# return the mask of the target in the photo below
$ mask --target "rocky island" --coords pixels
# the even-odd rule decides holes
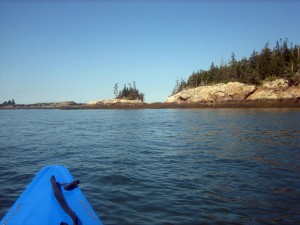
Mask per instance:
[[[286,106],[295,107],[300,106],[300,85],[289,85],[287,80],[281,79],[277,79],[273,81],[264,81],[260,86],[252,85],[235,82],[224,83],[212,85],[196,87],[196,88],[185,89],[174,95],[169,97],[166,101],[166,103],[184,104],[199,104],[199,105],[215,107],[222,106],[226,107],[239,106],[251,106],[255,107],[272,106]]]
[[[183,78],[177,81],[171,96],[167,99],[167,103],[190,105],[198,105],[216,107],[287,107],[295,107],[299,106],[300,94],[300,47],[297,45],[289,44],[287,39],[283,42],[281,38],[276,44],[273,50],[269,48],[268,42],[263,49],[259,52],[254,51],[249,58],[244,57],[240,60],[236,60],[233,52],[228,64],[221,63],[218,67],[212,62],[210,69],[206,70],[200,70],[191,74],[186,82]]]

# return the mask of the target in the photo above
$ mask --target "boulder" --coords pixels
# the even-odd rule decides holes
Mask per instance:
[[[266,81],[262,83],[262,87],[265,88],[275,90],[281,90],[285,89],[289,87],[288,80],[282,79],[277,79],[273,81]]]
[[[283,79],[278,79],[276,80],[267,82],[263,82],[262,86],[258,87],[256,91],[246,99],[249,101],[256,101],[269,100],[273,100],[277,101],[280,100],[299,99],[300,97],[300,86],[288,86],[288,81]]]
[[[102,100],[94,100],[87,103],[89,105],[93,105],[98,104],[96,103]]]
[[[294,97],[295,96],[288,91],[284,91],[268,89],[263,89],[259,88],[259,89],[252,94],[252,95],[247,98],[247,101],[267,100],[276,100],[293,99]]]
[[[104,104],[108,105],[119,104],[140,104],[144,103],[140,100],[135,100],[119,99],[111,99],[107,100],[101,100],[96,103],[97,104]]]

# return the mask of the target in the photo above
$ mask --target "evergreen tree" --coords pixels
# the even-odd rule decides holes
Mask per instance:
[[[117,97],[119,93],[118,90],[118,83],[116,83],[114,87],[114,93],[115,97]]]
[[[178,80],[177,78],[175,86],[172,92],[172,95],[174,95],[179,92],[183,90],[187,87],[187,82],[183,79],[182,78],[179,82],[179,78]]]
[[[282,56],[285,63],[285,67],[286,66],[289,64],[291,57],[291,52],[289,48],[288,47],[288,39],[286,39],[283,44]]]
[[[269,47],[269,44],[267,43],[259,56],[258,66],[259,78],[262,80],[266,79],[267,76],[270,75],[271,70],[270,69],[271,55],[272,55],[271,51]]]

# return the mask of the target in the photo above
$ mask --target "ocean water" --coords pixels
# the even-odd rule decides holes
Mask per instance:
[[[58,164],[66,166],[75,178],[81,179],[81,189],[104,224],[273,224],[300,224],[300,109],[162,109],[158,110],[82,110],[74,111],[52,110],[0,110],[0,219],[26,187],[39,169],[47,165]]]

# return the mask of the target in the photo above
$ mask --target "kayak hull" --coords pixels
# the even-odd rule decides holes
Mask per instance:
[[[70,225],[73,224],[73,220],[63,209],[55,197],[50,180],[53,175],[58,183],[69,183],[75,181],[69,171],[64,166],[48,166],[41,169],[29,185],[3,218],[0,225],[15,225],[19,224],[26,225],[58,225],[62,222]],[[77,224],[102,225],[102,223],[79,188],[79,186],[70,191],[65,190],[61,186],[60,190],[68,205],[77,215],[79,223]]]

